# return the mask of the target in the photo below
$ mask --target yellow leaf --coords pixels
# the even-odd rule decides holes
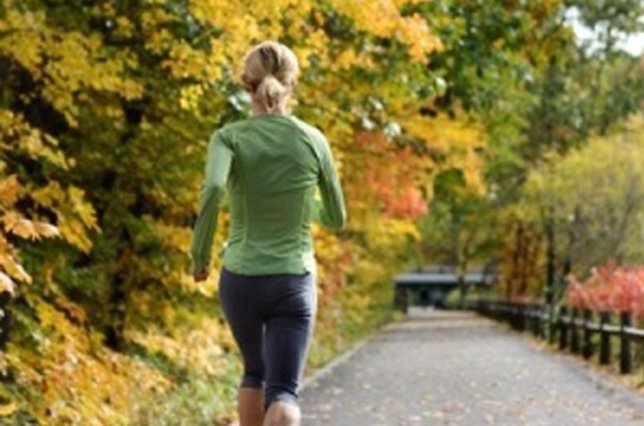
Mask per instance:
[[[24,269],[19,263],[17,263],[11,255],[6,255],[2,254],[4,255],[0,255],[0,264],[9,275],[16,279],[20,281],[31,283],[32,278]]]
[[[11,278],[2,272],[0,272],[0,292],[3,291],[7,291],[13,295],[15,294],[15,286]]]
[[[58,225],[61,233],[64,239],[87,254],[91,250],[92,242],[85,231],[85,228],[82,222],[74,218],[70,218],[59,216],[59,221]]]
[[[60,232],[57,227],[48,223],[42,222],[35,222],[33,223],[35,230],[39,236],[43,236],[48,238],[58,236],[60,236]]]
[[[64,202],[66,197],[66,195],[58,182],[52,181],[45,186],[32,191],[30,195],[33,200],[38,204],[44,207],[51,208],[57,203]]]
[[[98,230],[98,226],[96,220],[95,211],[92,205],[84,200],[85,193],[82,189],[72,186],[68,188],[68,198],[76,213],[80,218],[83,224],[88,228]]]
[[[36,230],[32,221],[22,218],[13,224],[15,225],[9,229],[12,233],[25,239],[40,239],[40,237]]]
[[[73,318],[80,323],[86,322],[87,314],[84,308],[68,299],[63,293],[57,294],[56,303],[67,312],[69,316]]]
[[[17,213],[12,211],[8,211],[2,218],[3,223],[4,222],[5,226],[5,230],[8,232],[11,230],[20,219],[20,215]]]
[[[17,407],[13,402],[8,404],[0,406],[0,416],[7,416],[11,414],[16,411]]]
[[[0,199],[4,205],[13,205],[20,196],[21,190],[21,186],[15,174],[13,174],[4,179],[0,183]]]

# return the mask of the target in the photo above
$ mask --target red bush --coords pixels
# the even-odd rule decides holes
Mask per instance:
[[[567,295],[568,304],[574,308],[589,309],[595,311],[615,311],[620,312],[624,311],[632,313],[637,318],[644,317],[644,266],[630,267],[619,267],[612,263],[592,270],[591,276],[582,282],[572,275],[568,278],[569,284]]]

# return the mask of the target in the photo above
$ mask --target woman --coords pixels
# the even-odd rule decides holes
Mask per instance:
[[[252,99],[252,117],[229,124],[215,131],[210,139],[198,214],[192,240],[192,272],[196,281],[204,280],[208,275],[213,237],[217,227],[217,214],[224,194],[229,190],[231,198],[231,225],[228,240],[223,250],[223,263],[219,283],[219,292],[224,313],[243,357],[244,375],[240,385],[238,407],[241,426],[270,425],[299,425],[301,416],[298,401],[298,389],[309,347],[317,309],[316,282],[316,266],[310,229],[311,220],[316,219],[327,228],[338,231],[345,226],[346,212],[343,195],[328,142],[321,132],[288,112],[286,106],[287,97],[296,85],[299,69],[296,57],[288,47],[269,40],[256,46],[246,54],[241,82]],[[314,197],[318,188],[321,199]]]

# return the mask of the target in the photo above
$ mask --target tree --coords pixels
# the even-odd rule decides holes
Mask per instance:
[[[322,128],[333,145],[347,192],[355,195],[349,205],[352,221],[347,232],[337,237],[315,228],[320,265],[320,315],[313,361],[320,364],[357,337],[387,319],[390,277],[406,262],[404,251],[418,234],[413,221],[427,205],[430,159],[420,147],[432,144],[423,133],[398,123],[420,109],[426,99],[416,91],[435,79],[425,70],[429,54],[442,46],[422,16],[400,12],[400,2],[379,2],[375,12],[354,1],[304,2],[231,2],[218,0],[151,2],[56,2],[3,0],[0,4],[0,120],[3,124],[0,157],[2,287],[16,293],[10,304],[16,319],[13,336],[1,361],[10,378],[0,388],[2,412],[12,414],[15,424],[101,421],[108,424],[149,420],[198,424],[226,420],[233,402],[220,386],[237,368],[234,343],[216,302],[216,277],[197,287],[187,274],[191,216],[195,213],[208,134],[226,122],[246,117],[249,105],[235,79],[243,53],[255,43],[268,37],[284,41],[296,51],[303,70],[294,113]],[[440,148],[441,155],[475,173],[468,148],[458,152]],[[388,172],[405,191],[401,196],[383,187],[383,172]],[[35,244],[22,239],[54,236],[58,230],[63,238]],[[193,399],[205,385],[213,395],[208,401]],[[221,245],[227,228],[222,226],[215,243]],[[221,259],[214,259],[212,270],[217,270]],[[370,143],[382,148],[375,154]]]
[[[636,264],[644,258],[642,234],[636,231],[641,228],[644,205],[644,171],[641,166],[644,153],[644,141],[642,137],[642,118],[634,115],[625,125],[623,130],[608,136],[593,138],[586,146],[563,155],[553,154],[541,168],[533,171],[528,179],[525,202],[534,209],[547,209],[558,224],[559,235],[572,237],[559,245],[558,259],[562,262],[568,258],[571,264],[570,271],[582,275],[611,258],[626,264]]]

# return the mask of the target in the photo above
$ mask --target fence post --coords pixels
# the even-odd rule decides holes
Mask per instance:
[[[548,342],[554,345],[556,337],[557,324],[555,321],[555,308],[553,304],[546,305],[547,313],[547,322]]]
[[[539,310],[540,314],[539,321],[539,334],[542,339],[546,339],[548,336],[548,330],[550,314],[549,313],[550,306],[546,304],[540,304]]]
[[[571,318],[571,346],[571,351],[574,353],[579,353],[580,348],[579,341],[579,335],[578,328],[576,322],[577,318],[579,317],[578,313],[579,313],[577,308],[573,308]]]
[[[400,311],[406,315],[408,311],[408,294],[407,290],[403,287],[397,286],[395,292],[395,307]]]
[[[512,323],[514,328],[519,331],[522,331],[522,312],[521,312],[516,304],[511,304],[510,303],[509,308],[512,313]]]
[[[610,324],[611,320],[611,313],[603,310],[600,314],[600,349],[599,360],[600,364],[609,364],[611,355],[610,338],[610,334],[605,330],[605,326]]]
[[[587,309],[584,312],[583,344],[582,352],[585,359],[588,359],[592,357],[593,350],[592,341],[592,331],[589,326],[593,318],[593,314],[591,310]]]
[[[516,303],[509,303],[509,308],[511,313],[512,323],[513,328],[519,331],[523,331],[523,314]]]
[[[568,309],[564,306],[560,307],[559,321],[558,319],[559,327],[559,348],[562,350],[567,348],[568,344],[568,326],[566,323],[564,317],[568,314]]]
[[[625,374],[629,374],[632,370],[632,354],[630,340],[625,331],[625,327],[630,327],[632,324],[632,318],[630,313],[622,311],[620,317],[620,373]]]
[[[521,330],[524,331],[529,330],[529,311],[527,308],[528,305],[523,303],[517,303],[517,308],[520,314],[520,318]]]
[[[525,321],[524,322],[525,328],[528,332],[532,332],[532,319],[533,321],[532,312],[532,303],[526,303],[522,305],[522,309],[524,313],[524,317]]]
[[[540,311],[539,306],[541,306],[537,303],[533,303],[532,306],[531,313],[532,311],[532,329],[534,336],[539,336],[540,322]]]

